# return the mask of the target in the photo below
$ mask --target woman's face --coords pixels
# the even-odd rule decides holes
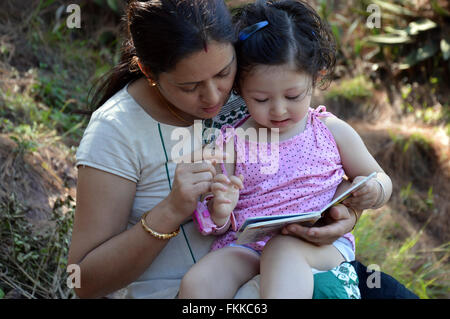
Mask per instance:
[[[216,42],[209,42],[206,49],[195,53],[183,59],[177,63],[174,69],[169,72],[164,72],[159,75],[158,82],[162,95],[179,110],[186,114],[196,118],[206,119],[216,116],[229,97],[232,88],[237,66],[236,61],[234,48],[232,44],[224,44]]]

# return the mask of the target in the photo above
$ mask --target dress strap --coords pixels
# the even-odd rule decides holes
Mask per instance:
[[[320,105],[315,109],[310,108],[313,115],[320,117],[326,117],[333,116],[333,114],[329,112],[326,111],[326,106],[322,105]]]
[[[318,118],[322,118],[326,117],[335,116],[330,112],[326,111],[326,107],[323,105],[319,105],[316,109],[310,108],[310,116],[308,120],[308,124],[312,126],[312,130],[314,134],[315,144],[316,142],[316,147],[318,147],[317,134],[319,134],[319,131],[323,131],[325,126]]]
[[[227,124],[227,125],[222,126],[221,130],[220,128],[220,133],[217,137],[215,141],[216,148],[220,151],[224,151],[224,145],[226,146],[228,142],[229,142],[231,138],[234,138],[234,142],[236,143],[235,132],[235,127]],[[228,175],[225,166],[223,162],[222,161],[221,166],[222,172],[226,175]]]
[[[221,147],[223,147],[224,142],[225,144],[229,142],[230,138],[232,138],[234,135],[234,127],[230,125],[225,125],[220,129],[220,133],[219,136],[216,137],[215,142],[216,146]]]
[[[326,117],[335,116],[330,112],[326,111],[326,107],[324,105],[320,105],[315,109],[311,108],[310,106],[309,111],[310,112],[308,120],[308,124],[313,126],[313,130],[317,124],[316,123],[315,118],[322,117],[322,118]]]

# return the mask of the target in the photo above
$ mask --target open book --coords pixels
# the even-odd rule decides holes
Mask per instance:
[[[313,225],[322,215],[326,211],[331,207],[338,204],[347,198],[350,194],[376,175],[378,173],[374,172],[367,177],[351,187],[328,204],[319,211],[302,213],[298,214],[280,215],[253,217],[247,219],[240,228],[237,233],[238,238],[236,244],[242,244],[255,242],[263,239],[265,236],[270,235],[284,227],[285,225],[293,223],[300,223],[308,225]]]

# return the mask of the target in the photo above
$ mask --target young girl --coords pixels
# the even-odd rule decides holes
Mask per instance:
[[[262,298],[311,298],[313,294],[313,278],[312,269],[328,270],[354,258],[354,244],[352,234],[347,234],[331,245],[316,246],[294,237],[279,235],[244,246],[235,244],[236,231],[248,217],[262,215],[289,214],[319,210],[332,200],[338,186],[345,175],[355,183],[375,170],[378,174],[343,203],[354,209],[378,208],[386,203],[391,193],[391,181],[368,151],[358,134],[345,122],[333,116],[322,106],[315,109],[310,108],[311,94],[318,81],[324,81],[332,72],[335,60],[333,39],[328,29],[313,9],[303,2],[289,0],[285,1],[252,4],[245,7],[238,17],[238,25],[241,30],[236,48],[238,60],[237,90],[245,100],[250,115],[237,125],[243,130],[267,128],[269,141],[274,134],[278,134],[278,146],[279,157],[277,173],[266,174],[262,168],[267,164],[250,161],[249,149],[256,144],[258,150],[274,146],[254,139],[244,140],[230,127],[222,129],[223,136],[218,140],[234,146],[236,162],[222,165],[222,173],[215,176],[207,205],[211,218],[211,233],[219,235],[212,246],[212,251],[191,268],[182,281],[179,293],[179,298],[232,298],[240,286],[260,272],[260,293]]]

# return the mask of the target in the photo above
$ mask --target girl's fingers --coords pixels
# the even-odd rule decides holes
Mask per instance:
[[[371,199],[367,199],[369,200],[360,200],[352,202],[349,206],[350,206],[356,209],[368,209],[372,207],[374,203],[375,202]]]
[[[363,185],[353,192],[353,194],[358,194],[355,196],[366,194],[372,192],[374,192],[374,186],[368,183]]]
[[[213,182],[211,186],[211,190],[214,194],[221,191],[223,192],[227,192],[228,190],[228,189],[224,184],[216,182]]]
[[[368,193],[366,194],[353,199],[354,201],[359,202],[357,201],[364,202],[375,202],[377,198],[373,193]]]
[[[231,183],[230,179],[225,175],[223,174],[219,174],[214,177],[214,182],[219,182],[225,184],[229,184]]]
[[[234,176],[230,176],[229,178],[233,185],[234,184],[238,189],[242,189],[244,188],[243,181],[240,177]]]
[[[229,204],[233,202],[231,200],[226,198],[222,196],[215,196],[214,199],[214,203],[217,204]]]

